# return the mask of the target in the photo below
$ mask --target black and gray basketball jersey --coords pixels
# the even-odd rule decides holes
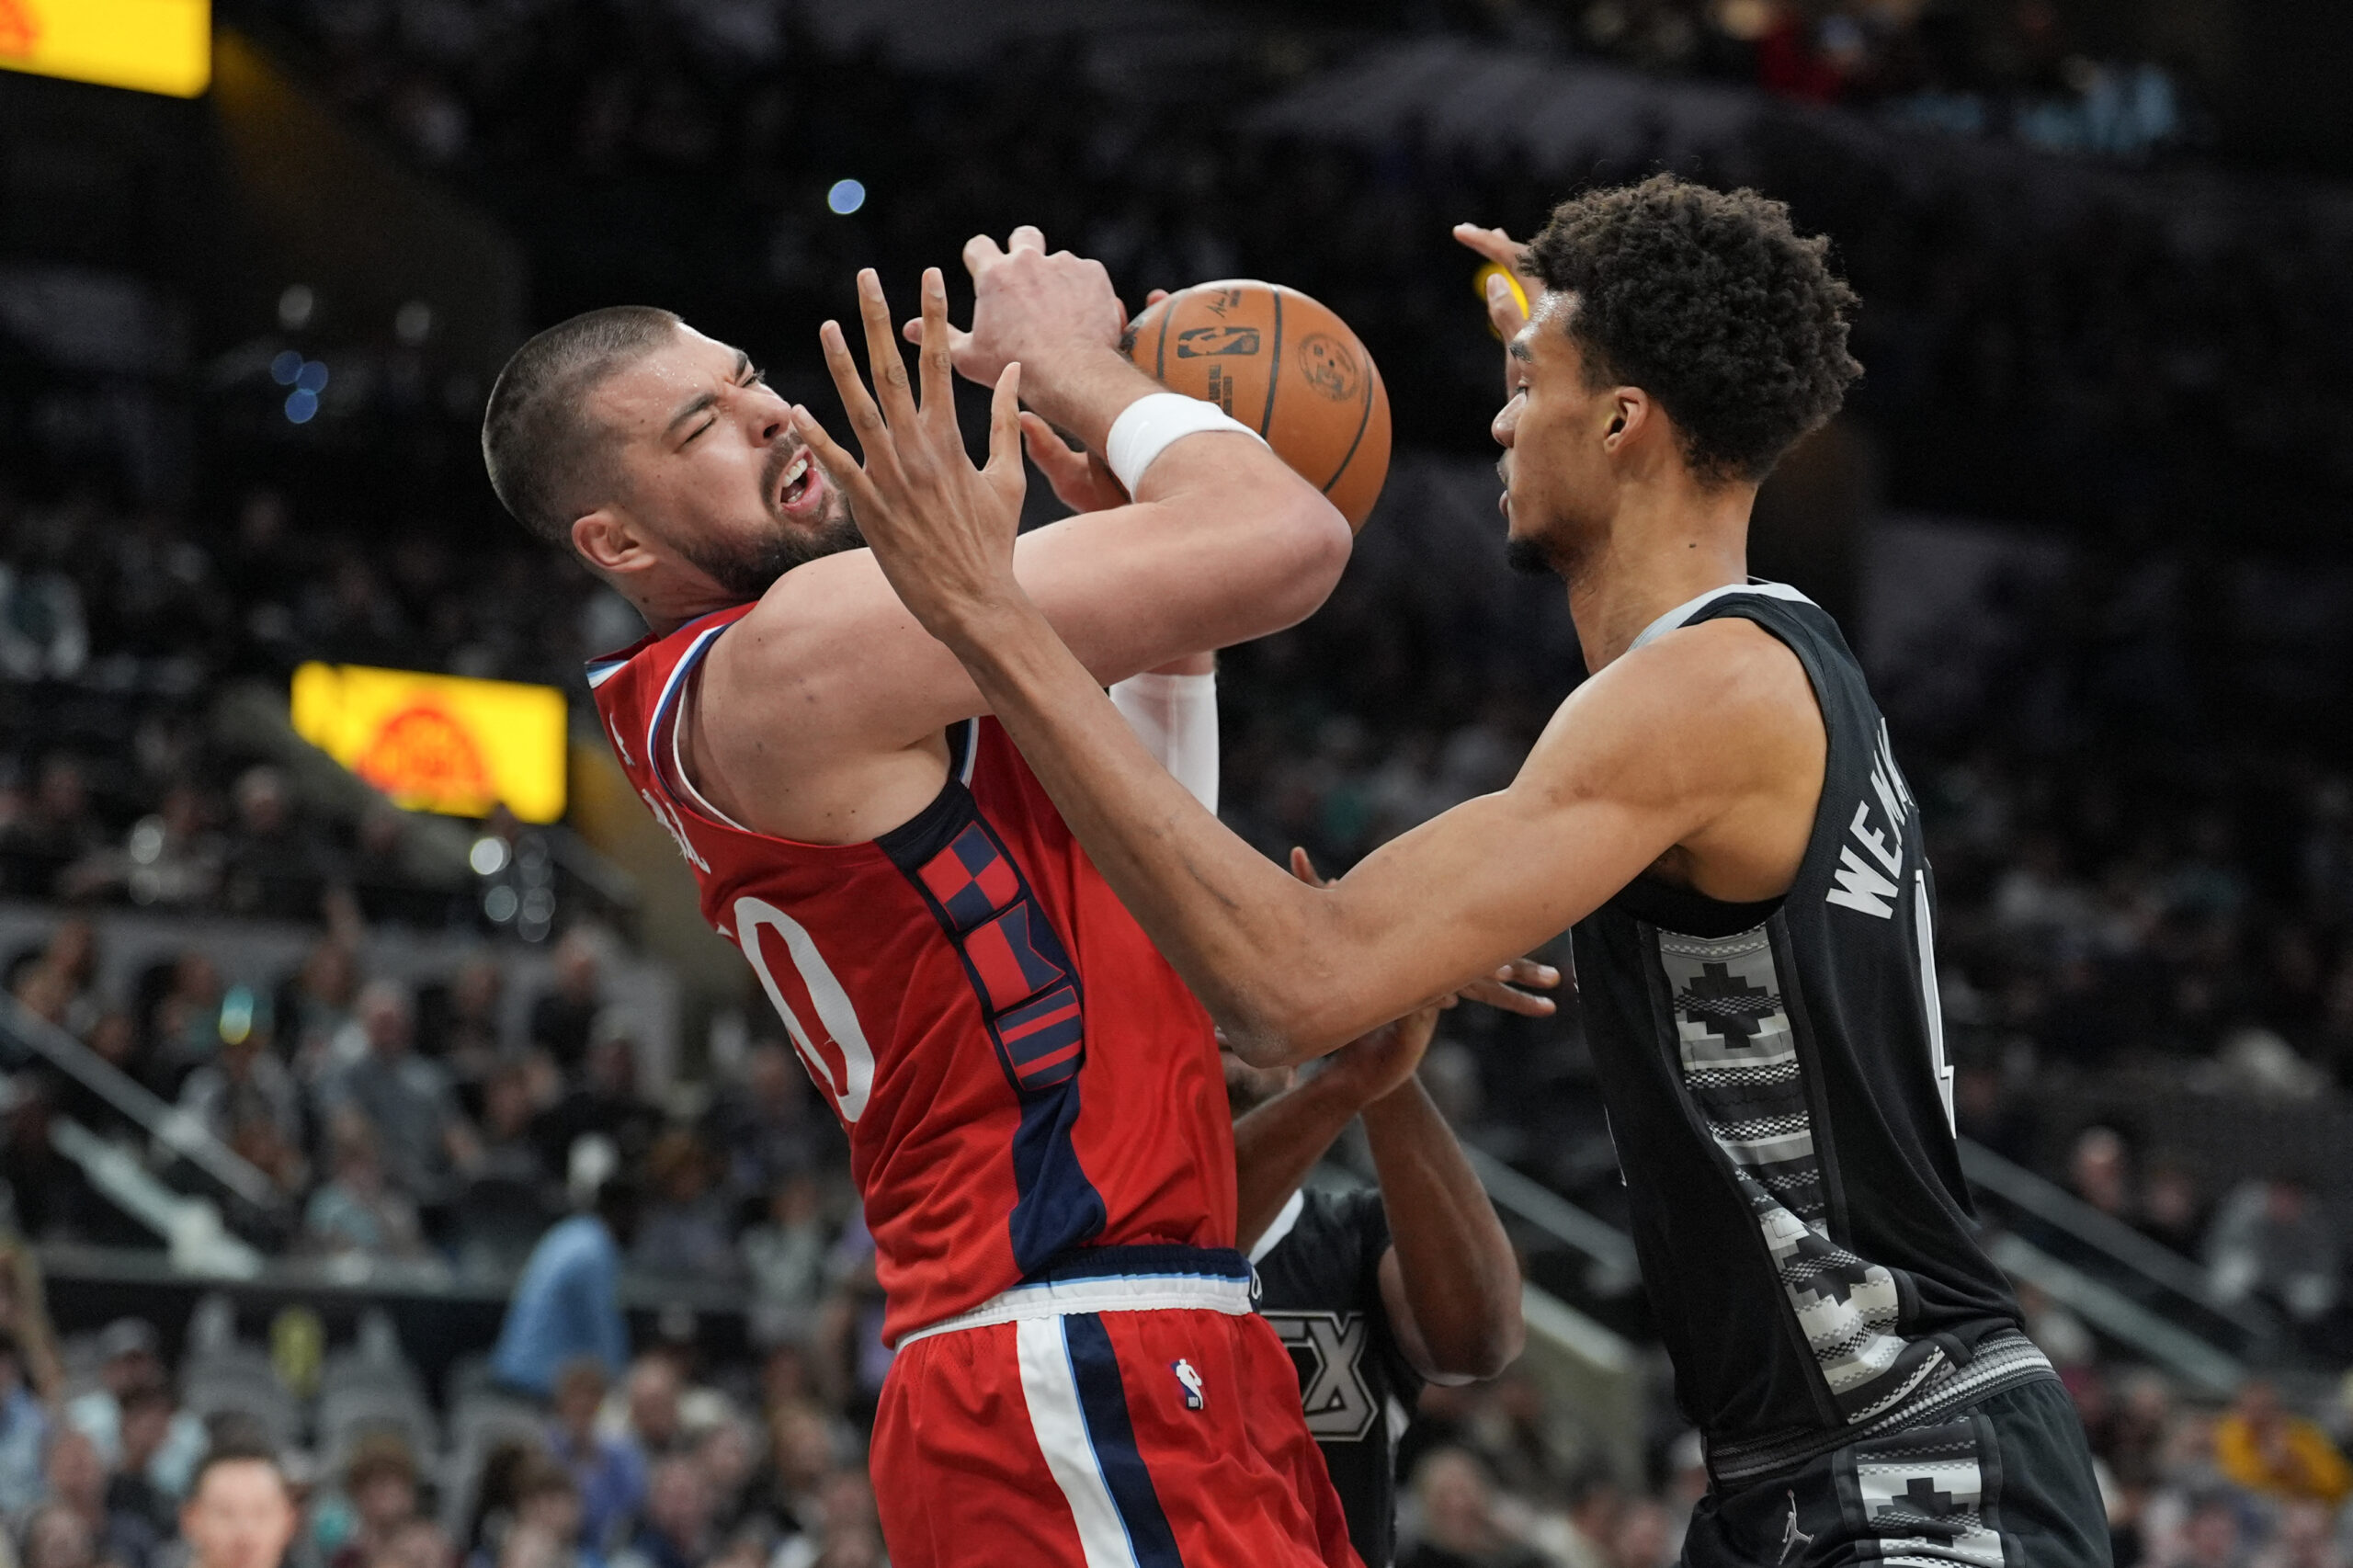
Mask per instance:
[[[1369,1188],[1342,1193],[1302,1188],[1293,1196],[1250,1252],[1259,1283],[1258,1310],[1290,1351],[1299,1376],[1308,1426],[1320,1447],[1355,1545],[1367,1568],[1388,1568],[1394,1551],[1395,1452],[1424,1384],[1397,1344],[1378,1285],[1380,1264],[1392,1241],[1381,1194]]]
[[[1779,901],[1733,906],[1641,877],[1574,929],[1576,971],[1586,1028],[1629,1194],[1642,1268],[1686,1415],[1704,1433],[1717,1478],[1762,1472],[1869,1431],[1912,1421],[2050,1370],[2018,1330],[2019,1312],[2005,1278],[1978,1247],[1955,1142],[1933,959],[1934,897],[1916,810],[1859,665],[1829,616],[1794,589],[1761,583],[1716,590],[1660,618],[1634,646],[1705,619],[1751,619],[1794,651],[1812,683],[1828,733],[1824,787],[1811,839],[1792,888]]]

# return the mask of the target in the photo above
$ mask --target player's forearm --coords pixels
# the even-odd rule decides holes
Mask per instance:
[[[1325,894],[1290,877],[1227,831],[1151,757],[1086,670],[1041,616],[1026,605],[975,607],[951,630],[951,643],[1097,869],[1218,1022],[1239,1054],[1257,1065],[1275,1065],[1324,1053],[1355,1036],[1326,1028],[1312,1038],[1291,1028],[1303,1017],[1297,1000],[1331,993],[1338,949],[1326,938]]]
[[[1256,1108],[1234,1122],[1233,1134],[1237,1168],[1237,1245],[1246,1251],[1255,1244],[1357,1112],[1358,1101],[1339,1080],[1328,1074],[1315,1077]]]
[[[1365,1108],[1362,1114],[1377,1170],[1405,1298],[1438,1372],[1464,1377],[1493,1377],[1518,1356],[1525,1339],[1518,1259],[1486,1192],[1445,1119],[1417,1080],[1410,1078],[1399,1088]]]
[[[1215,431],[1195,435],[1173,445],[1149,467],[1138,483],[1135,501],[1150,512],[1153,539],[1172,553],[1172,569],[1163,596],[1198,601],[1188,619],[1203,650],[1229,646],[1289,628],[1315,612],[1336,585],[1352,553],[1353,535],[1330,504],[1262,445],[1245,435]]]

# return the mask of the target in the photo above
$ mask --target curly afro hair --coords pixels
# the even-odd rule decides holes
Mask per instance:
[[[1688,463],[1705,482],[1760,482],[1791,445],[1832,416],[1861,367],[1847,352],[1848,320],[1858,297],[1826,263],[1827,239],[1797,235],[1785,205],[1745,188],[1727,194],[1662,174],[1635,186],[1590,192],[1562,203],[1529,247],[1531,267],[1550,290],[1578,297],[1567,328],[1586,358],[1589,385],[1638,385],[1658,399],[1683,436]]]

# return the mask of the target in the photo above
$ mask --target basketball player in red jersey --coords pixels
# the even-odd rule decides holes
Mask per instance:
[[[622,767],[694,869],[706,918],[740,947],[847,1129],[899,1358],[882,1397],[871,1461],[890,1552],[897,1564],[1353,1564],[1343,1518],[1301,1415],[1289,1358],[1249,1305],[1249,1266],[1233,1248],[1235,1162],[1209,1018],[1088,864],[955,658],[901,607],[777,397],[744,356],[658,311],[625,307],[577,317],[533,338],[503,370],[484,419],[484,459],[499,497],[531,531],[569,549],[642,612],[654,634],[590,669],[596,702]],[[1323,601],[1348,556],[1347,524],[1253,436],[1195,428],[1180,408],[1128,475],[1134,502],[1036,529],[1019,546],[1021,580],[1100,681],[1114,682],[1296,623]],[[977,302],[961,353],[1028,366],[1030,405],[1099,454],[1154,385],[1116,351],[1125,316],[1099,264],[1054,254],[1029,229],[967,247]],[[878,278],[859,277],[863,325],[884,399],[913,406]],[[935,270],[924,279],[925,386],[946,407],[945,287]],[[1071,495],[1086,487],[1089,463],[1034,423],[1032,452]],[[824,352],[847,366],[847,344],[829,323]]]

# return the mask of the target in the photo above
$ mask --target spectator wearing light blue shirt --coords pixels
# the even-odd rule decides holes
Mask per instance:
[[[594,1212],[577,1215],[552,1227],[536,1244],[516,1289],[492,1358],[492,1373],[500,1383],[541,1400],[551,1397],[558,1370],[581,1357],[594,1357],[613,1376],[629,1363],[629,1340],[618,1297],[621,1252],[634,1228],[638,1206],[634,1189],[618,1176],[599,1187]]]
[[[160,1338],[153,1325],[143,1319],[125,1317],[108,1324],[98,1336],[101,1386],[77,1396],[64,1405],[64,1423],[87,1437],[110,1471],[122,1463],[122,1402],[135,1391],[164,1387],[167,1381],[160,1353]],[[144,1464],[145,1478],[173,1500],[182,1497],[210,1440],[202,1421],[194,1413],[179,1408],[172,1412],[161,1440]]]
[[[48,1413],[25,1383],[21,1358],[15,1336],[0,1330],[0,1514],[17,1517],[46,1495],[45,1460],[51,1424]]]

